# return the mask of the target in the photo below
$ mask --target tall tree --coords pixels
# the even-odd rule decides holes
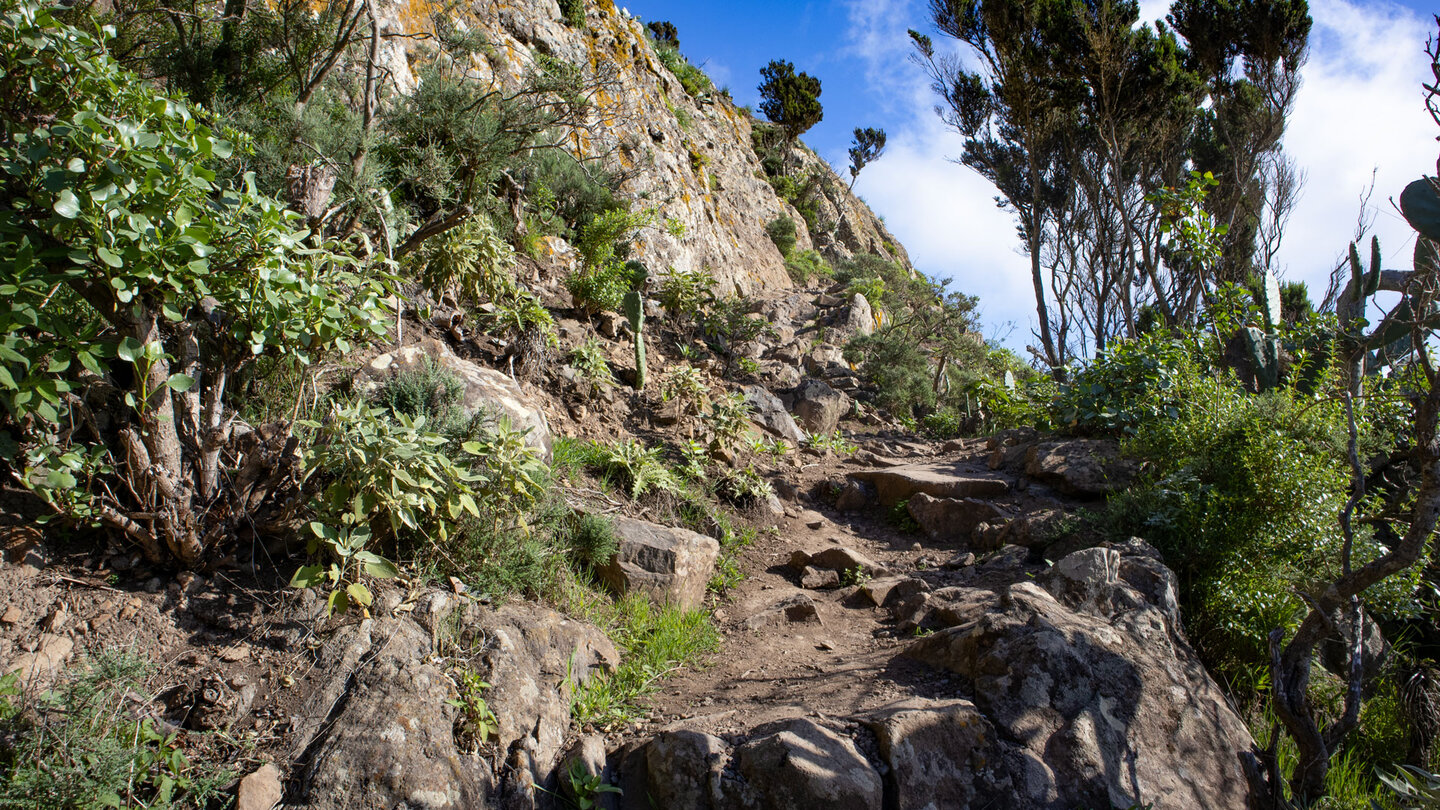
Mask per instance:
[[[1053,334],[1041,256],[1046,231],[1064,200],[1066,165],[1061,161],[1066,106],[1058,101],[1068,88],[1055,76],[1052,50],[1039,33],[1045,29],[1059,2],[1054,0],[930,0],[930,15],[937,31],[968,46],[980,60],[981,71],[969,71],[960,60],[938,53],[930,37],[910,30],[916,61],[929,73],[933,88],[944,102],[937,109],[943,120],[966,137],[961,162],[987,178],[999,191],[998,203],[1014,213],[1030,259],[1041,346],[1036,352],[1044,363],[1059,373],[1069,358],[1064,335]]]
[[[823,109],[819,100],[822,90],[820,80],[803,72],[796,73],[793,63],[782,60],[774,60],[761,69],[763,81],[758,88],[761,98],[760,110],[770,121],[780,126],[788,142],[793,144],[802,134],[821,121],[823,117]]]

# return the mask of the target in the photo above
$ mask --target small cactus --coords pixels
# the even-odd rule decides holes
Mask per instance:
[[[632,290],[625,295],[623,301],[623,308],[631,327],[635,352],[636,372],[634,387],[637,391],[643,391],[645,387],[646,375],[646,351],[644,335],[644,323],[645,319],[643,298],[640,292]]]

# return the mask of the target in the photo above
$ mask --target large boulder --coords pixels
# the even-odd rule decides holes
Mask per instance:
[[[299,806],[319,810],[407,806],[441,810],[485,807],[492,788],[490,773],[477,758],[458,751],[454,740],[455,708],[444,701],[454,690],[443,672],[431,662],[431,635],[411,620],[368,620],[342,629],[332,641],[349,665],[344,690],[333,705],[318,704],[305,714],[320,721],[315,730],[321,734],[314,756],[301,778]],[[366,648],[363,659],[351,659],[343,650],[356,645]],[[331,720],[329,709],[339,709]]]
[[[1088,497],[1101,497],[1128,487],[1138,471],[1138,464],[1122,456],[1117,443],[1108,440],[1086,439],[1074,439],[1038,443],[1028,449],[1025,464],[1026,474],[1066,494]]]
[[[1248,791],[1239,758],[1254,745],[1247,729],[1185,641],[1175,616],[1127,581],[1123,557],[1108,548],[1067,556],[1042,578],[1055,592],[1029,580],[1010,585],[990,599],[973,599],[947,617],[949,626],[912,644],[907,655],[965,678],[966,692],[1006,744],[1032,756],[1035,767],[1024,775],[1024,800],[1011,801],[1010,807],[1135,806],[1245,810]],[[1143,584],[1156,561],[1143,559],[1131,573]],[[934,612],[946,594],[937,590],[928,602]]]
[[[818,434],[829,434],[836,429],[841,418],[849,411],[851,406],[849,397],[822,381],[814,379],[808,379],[795,389],[793,410],[806,430]]]
[[[418,343],[377,356],[368,365],[371,378],[380,379],[403,370],[413,369],[428,361],[457,376],[464,384],[462,407],[468,416],[483,411],[505,418],[514,429],[528,431],[525,442],[540,452],[548,464],[552,457],[552,436],[548,422],[538,399],[524,391],[515,380],[503,373],[458,357],[443,342],[428,337]]]
[[[843,321],[838,326],[840,333],[847,336],[867,336],[873,334],[875,326],[873,311],[868,299],[862,294],[857,292],[852,296]]]
[[[993,503],[973,498],[936,498],[924,492],[919,492],[908,499],[907,511],[932,540],[966,540],[980,524],[1000,520],[1004,515]]]
[[[626,517],[616,517],[613,527],[619,541],[619,551],[611,561],[596,570],[601,580],[618,592],[641,591],[658,602],[669,603],[685,609],[694,609],[701,605],[719,553],[719,545],[714,539],[682,528],[671,528]]]
[[[736,769],[761,798],[760,806],[777,810],[833,810],[837,808],[860,810],[878,810],[882,807],[883,787],[880,776],[848,737],[807,718],[788,721],[772,732],[751,740],[735,751]]]
[[[596,628],[535,605],[516,605],[490,611],[433,591],[418,600],[409,614],[367,619],[341,627],[317,651],[310,681],[299,685],[305,692],[294,713],[296,720],[288,759],[306,763],[298,778],[297,801],[289,806],[325,810],[407,807],[439,810],[495,807],[497,795],[548,777],[570,727],[570,691],[593,673],[613,668],[619,658],[611,642]],[[454,684],[437,657],[443,637],[480,653],[468,665],[491,685],[483,696],[497,719],[499,750],[525,749],[525,774],[510,770],[498,784],[486,759],[458,749],[454,732],[457,709],[446,700],[457,696]]]
[[[799,447],[806,440],[806,434],[798,427],[793,418],[786,410],[782,401],[762,386],[752,385],[744,388],[745,401],[752,407],[751,420],[772,434],[791,443],[793,447]]]
[[[970,474],[955,463],[934,463],[855,471],[847,474],[850,479],[870,484],[875,487],[881,506],[893,506],[922,493],[934,498],[953,499],[984,499],[1002,496],[1010,490],[1009,483],[1000,478]]]

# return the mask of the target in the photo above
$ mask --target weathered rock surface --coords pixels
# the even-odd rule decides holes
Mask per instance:
[[[851,549],[836,544],[813,553],[800,550],[793,551],[789,563],[792,569],[803,572],[807,567],[844,572],[858,571],[869,576],[875,576],[887,573],[886,569],[864,555]]]
[[[299,777],[297,806],[317,809],[417,807],[442,809],[488,807],[497,790],[518,778],[524,783],[549,775],[569,728],[569,691],[594,671],[612,668],[619,660],[613,646],[599,630],[534,605],[515,605],[492,611],[457,602],[443,593],[433,592],[422,598],[409,616],[365,620],[340,628],[318,652],[315,671],[321,678],[301,703],[292,756],[307,764]],[[456,693],[454,685],[436,661],[437,641],[442,631],[480,649],[481,674],[491,685],[484,697],[498,720],[501,750],[523,740],[530,772],[498,779],[484,759],[459,751],[454,738],[455,709],[445,701]]]
[[[800,429],[779,398],[762,386],[751,385],[744,389],[745,401],[752,406],[752,421],[774,435],[791,443],[792,447],[799,448],[806,439],[806,434]]]
[[[992,502],[973,498],[936,498],[924,492],[919,492],[908,499],[907,511],[932,540],[966,540],[981,523],[1002,519],[1004,515]]]
[[[1010,585],[981,611],[975,603],[953,617],[955,624],[911,645],[908,655],[966,678],[974,702],[1009,747],[1030,752],[1037,766],[1018,793],[1032,798],[1010,807],[1123,806],[1153,802],[1157,808],[1245,808],[1247,791],[1238,756],[1252,745],[1247,729],[1191,651],[1172,615],[1123,578],[1121,555],[1112,549],[1092,549],[1062,560],[1044,578],[1059,595],[1028,581]],[[1158,563],[1142,557],[1138,569],[1151,572]]]
[[[850,399],[824,382],[816,379],[807,379],[795,390],[793,411],[801,423],[810,433],[829,434],[835,430],[841,417],[850,410]]]
[[[414,368],[428,360],[459,377],[465,387],[462,406],[467,416],[482,411],[505,417],[514,429],[527,431],[526,442],[541,452],[548,463],[552,456],[552,436],[549,425],[537,396],[528,393],[507,375],[456,356],[446,344],[428,337],[420,342],[373,358],[368,367],[372,378],[379,380],[400,370]]]
[[[922,493],[937,498],[961,499],[970,498],[982,499],[998,497],[1007,493],[1011,487],[1004,479],[979,476],[959,470],[958,465],[951,463],[935,463],[856,471],[847,474],[850,479],[870,484],[875,487],[881,506],[891,506]]]
[[[1067,494],[1080,496],[1099,497],[1129,486],[1138,470],[1134,462],[1121,456],[1118,446],[1114,441],[1089,439],[1075,439],[1039,443],[1029,448],[1026,455],[1025,470],[1026,474]]]
[[[614,521],[615,532],[620,542],[619,552],[611,562],[598,568],[596,572],[605,583],[620,592],[642,591],[656,601],[674,604],[686,609],[693,609],[701,605],[719,553],[719,545],[714,539],[682,528],[671,528],[626,517],[617,517]]]
[[[859,751],[852,740],[809,719],[797,719],[784,724],[781,728],[742,745],[735,752],[736,768],[760,797],[760,807],[782,810],[831,810],[842,807],[858,810],[880,810],[883,787],[878,773]]]

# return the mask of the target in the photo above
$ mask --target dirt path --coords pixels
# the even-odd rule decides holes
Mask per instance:
[[[938,587],[945,577],[936,567],[956,553],[956,548],[932,544],[923,533],[903,531],[887,520],[883,506],[859,515],[846,515],[802,495],[777,522],[778,533],[763,533],[741,560],[746,579],[723,599],[714,616],[725,637],[720,651],[705,668],[688,669],[669,678],[650,700],[650,718],[633,730],[637,736],[681,726],[722,736],[739,733],[766,722],[801,716],[844,716],[911,696],[935,697],[955,694],[951,676],[900,656],[911,636],[899,633],[888,611],[873,605],[854,583],[833,589],[800,588],[798,573],[788,564],[795,549],[813,552],[836,544],[852,550],[889,570],[892,576],[923,578]],[[940,457],[916,454],[882,456],[882,463],[957,462],[960,470],[988,474],[982,441]],[[832,458],[803,472],[799,489],[803,494],[821,480],[841,477],[867,465]],[[796,621],[772,610],[780,602],[809,600],[814,606],[816,616]]]

